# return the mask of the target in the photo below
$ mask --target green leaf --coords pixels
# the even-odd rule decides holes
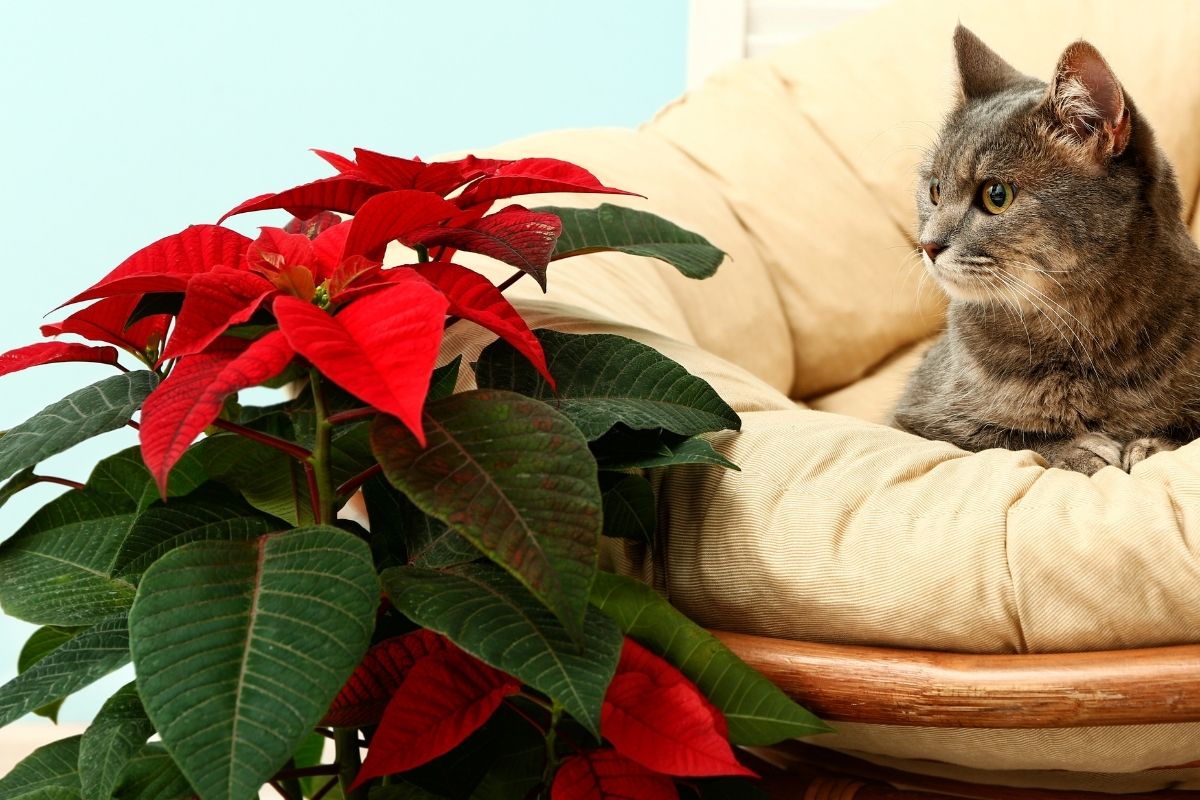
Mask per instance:
[[[441,521],[425,514],[380,474],[368,480],[362,485],[363,496],[370,522],[370,539],[375,560],[378,569],[410,563],[432,569],[471,561],[482,557],[480,550]]]
[[[135,685],[131,682],[122,687],[107,700],[83,735],[79,751],[79,769],[83,790],[83,800],[110,800],[121,779],[122,773],[134,755],[139,752],[154,729],[146,715]]]
[[[0,727],[9,724],[27,713],[58,699],[69,695],[129,662],[129,638],[126,617],[122,614],[100,622],[81,632],[34,663],[26,670],[0,687]]]
[[[40,510],[12,537],[0,546],[0,603],[7,614],[38,624],[86,625],[127,609],[133,600],[134,586],[126,580],[112,576],[111,567],[117,552],[136,516],[127,506],[116,505],[111,497],[76,489],[54,499]]]
[[[450,362],[434,370],[431,376],[430,387],[427,396],[426,402],[430,402],[444,398],[452,394],[456,386],[459,375],[462,356],[458,355]]]
[[[580,428],[589,441],[599,437],[619,422],[634,430],[662,428],[685,436],[740,427],[740,418],[704,380],[690,374],[680,365],[640,342],[611,334],[575,335],[540,329],[534,332],[542,344],[550,371],[557,384],[553,390],[536,370],[509,343],[498,340],[484,349],[475,368],[479,387],[510,390],[551,403]]]
[[[19,653],[17,669],[18,674],[25,672],[37,662],[76,636],[84,628],[74,627],[44,626],[33,633]],[[46,717],[57,724],[57,715],[65,697],[60,697],[34,710],[35,714]]]
[[[630,539],[649,544],[653,542],[657,513],[655,494],[649,481],[641,475],[602,473],[600,483],[602,491],[603,515],[603,532],[606,536]]]
[[[145,399],[158,384],[158,376],[149,371],[143,370],[125,373],[105,379],[71,394],[39,412],[29,419],[4,433],[0,440],[0,481],[17,473],[96,435],[122,427],[129,421]]]
[[[19,471],[0,487],[0,506],[3,506],[10,499],[22,490],[31,486],[38,482],[32,467],[28,467]]]
[[[10,800],[57,800],[61,797],[79,797],[81,789],[80,778],[77,767],[80,736],[74,736],[44,745],[22,760],[6,775],[0,779],[0,798]]]
[[[265,445],[232,433],[223,433],[205,438],[191,448],[207,474],[213,479],[240,493],[251,506],[265,513],[294,524],[312,524],[313,517],[306,479],[302,467],[291,457]],[[290,439],[290,428],[284,435]]]
[[[583,438],[569,420],[544,403],[508,392],[472,391],[453,395],[428,405],[422,418],[428,445],[424,448],[398,420],[381,415],[372,424],[371,441],[385,477],[426,513],[445,522],[509,572],[557,614],[574,634],[578,634],[587,604],[586,599],[596,569],[601,510],[595,462]]]
[[[747,665],[709,633],[683,615],[649,587],[635,580],[607,573],[599,573],[593,590],[592,602],[614,620],[630,636],[638,640],[673,664],[689,677],[727,718],[732,743],[742,745],[767,745],[789,738],[808,736],[829,731],[828,726],[794,702],[759,673]]]
[[[119,786],[113,796],[114,800],[194,800],[196,794],[167,751],[159,743],[143,745],[139,752],[130,759],[121,775]]]
[[[697,437],[683,437],[661,429],[634,431],[619,423],[599,438],[593,441],[590,446],[601,470],[616,470],[636,468],[650,468],[692,464],[710,464],[734,470],[740,470],[737,466],[714,450],[707,440]]]
[[[200,541],[177,547],[152,564],[143,575],[130,615],[131,645],[141,698],[167,749],[201,798],[249,798],[284,764],[327,708],[368,647],[380,590],[366,543],[332,526],[317,526],[263,536],[253,542]]]
[[[605,203],[595,208],[543,207],[532,210],[556,214],[561,220],[563,229],[551,259],[556,260],[591,252],[614,250],[640,256],[652,257],[669,263],[689,278],[707,278],[714,274],[725,258],[725,253],[711,244],[703,237],[647,212]]]
[[[226,541],[251,541],[266,533],[278,530],[284,526],[279,519],[262,514],[234,495],[212,489],[195,493],[186,498],[152,507],[137,517],[116,556],[112,568],[114,574],[129,579],[139,575],[166,552],[193,541],[221,540]]]
[[[106,458],[97,464],[87,481],[87,490],[91,493],[104,496],[123,509],[140,513],[160,500],[156,483],[143,461],[139,447],[133,446]],[[179,497],[190,493],[210,479],[203,466],[192,451],[188,451],[172,470],[168,486],[168,497]]]
[[[389,597],[396,608],[420,625],[444,634],[467,652],[512,675],[561,703],[572,716],[598,737],[601,703],[616,667],[623,640],[615,625],[606,617],[590,608],[584,623],[582,650],[562,623],[504,571],[487,562],[458,565],[439,572],[410,566],[388,569],[381,576]]]
[[[157,497],[153,480],[132,447],[98,463],[83,490],[73,490],[49,502],[0,547],[0,604],[8,614],[39,624],[66,625],[88,625],[129,608],[135,589],[129,580],[114,574],[114,561],[140,510]],[[203,473],[185,456],[185,467],[172,476],[168,491],[171,495],[190,490]]]

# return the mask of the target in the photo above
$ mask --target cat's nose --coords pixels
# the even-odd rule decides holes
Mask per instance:
[[[922,242],[919,245],[931,261],[935,261],[938,254],[946,249],[944,243],[934,242]]]

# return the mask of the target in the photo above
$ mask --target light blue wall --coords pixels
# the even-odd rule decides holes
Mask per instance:
[[[607,125],[635,126],[684,89],[686,0],[402,0],[367,2],[224,0],[217,2],[71,2],[5,3],[0,31],[0,289],[6,299],[0,318],[0,351],[33,342],[45,314],[140,247],[191,223],[209,222],[246,197],[324,176],[329,171],[307,148],[348,152],[357,145],[405,156],[477,148],[545,129]],[[111,374],[108,368],[53,365],[0,379],[0,428],[8,428],[73,389]],[[131,430],[107,435],[45,464],[42,471],[83,480],[95,458],[135,442]],[[86,721],[129,673],[107,678],[66,703],[61,718]],[[0,538],[7,536],[55,492],[37,487],[0,508]],[[0,682],[14,676],[17,651],[33,627],[6,618],[0,621]],[[283,222],[259,217],[231,223],[248,234],[254,225]]]

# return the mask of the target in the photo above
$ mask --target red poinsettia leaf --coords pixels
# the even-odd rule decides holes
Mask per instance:
[[[345,306],[334,316],[294,297],[279,296],[272,305],[281,330],[295,350],[342,388],[382,412],[396,416],[424,444],[421,413],[441,339],[448,301],[441,293],[414,273],[394,279],[393,285],[361,297]]]
[[[417,179],[430,165],[418,158],[408,159],[388,155],[361,148],[354,148],[355,156],[354,167],[362,177],[393,189],[414,189]]]
[[[364,255],[380,260],[388,242],[403,237],[412,230],[449,219],[461,212],[457,206],[430,192],[411,190],[395,190],[374,196],[363,204],[354,218],[351,230],[345,243],[344,256]]]
[[[319,284],[329,278],[342,262],[345,249],[345,242],[349,235],[353,222],[348,220],[327,228],[323,231],[313,240],[314,274]]]
[[[671,778],[651,771],[608,748],[575,754],[566,759],[559,768],[551,788],[551,800],[671,800],[677,800],[678,793]]]
[[[166,497],[166,485],[169,472],[198,434],[217,418],[226,397],[242,389],[256,386],[280,374],[292,360],[294,351],[279,331],[273,331],[250,343],[234,338],[218,339],[206,352],[180,358],[169,376],[147,398],[142,409],[139,436],[143,459],[156,481],[162,496]]]
[[[389,702],[414,665],[431,654],[445,651],[449,645],[446,638],[431,631],[421,629],[405,635],[387,639],[371,647],[332,703],[320,724],[338,727],[359,727],[378,724]]]
[[[401,274],[395,269],[384,270],[379,263],[361,256],[352,256],[338,265],[329,278],[329,294],[332,302],[343,305],[362,292],[383,288],[391,283],[393,278]]]
[[[5,375],[31,367],[44,364],[66,362],[90,362],[117,365],[118,354],[116,349],[110,346],[94,346],[76,343],[56,342],[40,342],[14,349],[0,355],[0,375]]]
[[[422,244],[428,247],[441,246],[482,254],[519,268],[535,278],[544,291],[546,290],[546,269],[562,229],[561,220],[555,214],[530,211],[518,205],[513,205],[480,219],[452,227],[454,220],[446,226],[429,226],[409,233],[406,244]],[[438,253],[444,259],[444,253]]]
[[[386,188],[357,177],[338,175],[304,184],[278,193],[269,193],[249,199],[229,211],[220,218],[219,223],[234,215],[248,212],[272,209],[284,209],[295,217],[307,218],[326,210],[354,214],[369,197],[387,190]]]
[[[269,273],[277,271],[285,266],[310,266],[314,259],[312,240],[300,233],[289,233],[280,228],[265,226],[260,229],[260,235],[248,247],[246,253],[246,264],[249,269],[262,273]]]
[[[125,295],[100,300],[76,312],[60,322],[41,326],[41,333],[45,336],[55,336],[65,334],[75,334],[94,341],[110,343],[135,354],[141,354],[162,340],[170,323],[170,317],[166,315],[156,315],[148,317],[126,327],[128,321],[140,299],[140,295]]]
[[[343,218],[338,214],[328,211],[323,211],[317,214],[304,219],[295,216],[284,226],[283,230],[288,233],[297,233],[305,235],[308,239],[314,239],[325,230],[343,222]]]
[[[440,290],[450,302],[449,313],[472,321],[494,332],[524,355],[552,386],[556,384],[549,372],[541,344],[520,315],[498,289],[487,279],[470,269],[448,262],[431,262],[411,266],[414,270]]]
[[[503,166],[465,189],[454,201],[463,208],[478,204],[518,195],[552,192],[570,192],[620,194],[640,196],[633,193],[603,185],[593,174],[579,166],[561,160],[549,158],[526,158]]]
[[[413,769],[453,749],[487,721],[507,696],[520,690],[520,682],[456,648],[449,648],[441,652],[428,656],[414,664],[389,703],[371,742],[366,759],[351,789],[372,778]]]
[[[163,238],[134,253],[96,284],[67,301],[64,305],[105,295],[93,291],[120,279],[135,276],[170,275],[186,277],[208,271],[218,265],[236,267],[250,241],[247,237],[218,225],[195,225]],[[172,289],[151,288],[139,291],[171,291]]]
[[[736,760],[727,738],[727,727],[721,714],[682,673],[663,659],[628,638],[624,644],[616,673],[608,689],[602,706],[601,733],[623,755],[657,772],[678,776],[755,775]]]
[[[277,290],[272,282],[252,272],[220,267],[212,271],[193,277],[188,284],[175,327],[160,360],[185,356],[201,352],[231,326],[247,321],[266,297]]]
[[[90,288],[72,298],[63,305],[94,299],[150,293],[179,292],[183,291],[192,276],[183,274],[156,274],[152,275],[136,275],[119,278]]]
[[[357,171],[356,165],[352,160],[338,154],[314,148],[312,152],[327,162],[342,174],[355,174]]]
[[[495,174],[498,170],[516,162],[512,160],[481,158],[469,155],[460,160],[448,162],[436,162],[421,176],[416,187],[444,194],[448,193],[475,179]]]

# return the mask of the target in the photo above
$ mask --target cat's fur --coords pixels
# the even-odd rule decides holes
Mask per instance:
[[[1049,85],[1016,71],[961,25],[954,34],[961,93],[922,169],[917,194],[920,241],[925,265],[951,298],[947,328],[913,375],[894,414],[894,425],[925,437],[946,440],[973,451],[989,448],[1034,449],[1052,465],[1090,474],[1109,464],[1126,469],[1160,450],[1173,449],[1200,434],[1200,254],[1181,219],[1182,204],[1173,171],[1149,128],[1097,50],[1082,40],[1065,49]],[[989,215],[980,204],[980,184],[993,177],[1016,184],[1015,199],[1003,214]],[[940,179],[940,202],[931,202],[929,178]]]

